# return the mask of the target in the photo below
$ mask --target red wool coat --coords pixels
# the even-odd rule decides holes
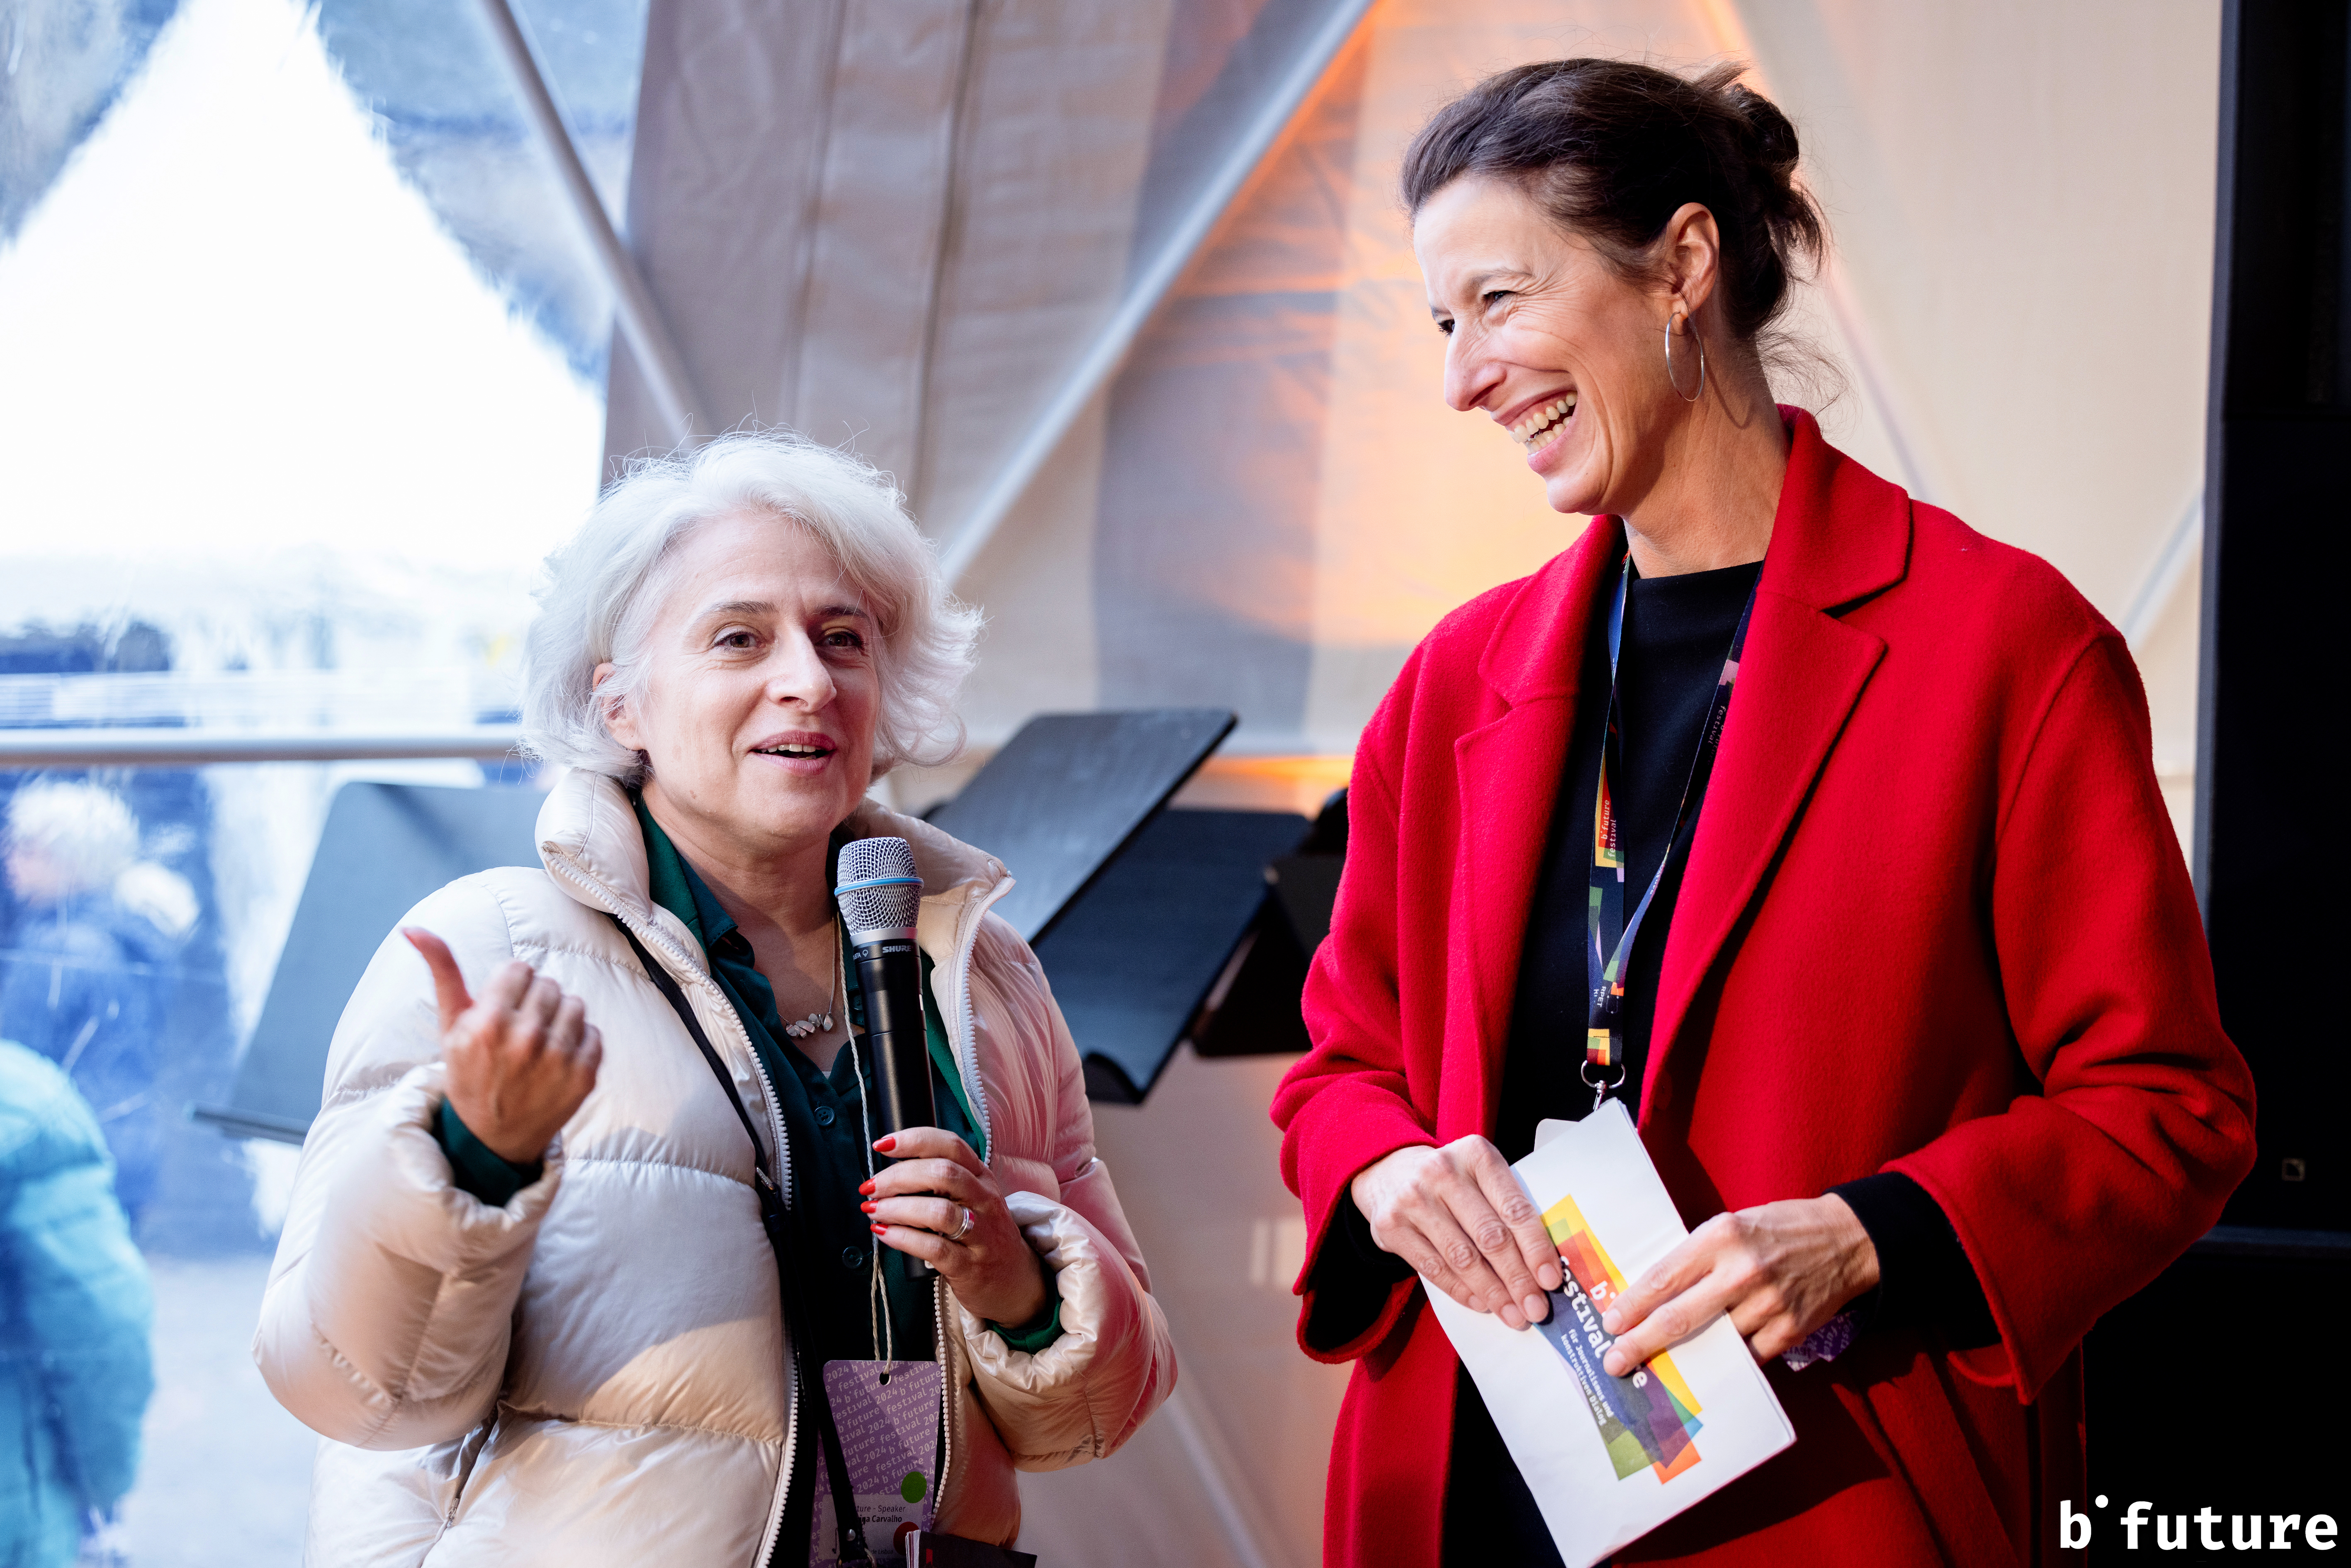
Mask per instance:
[[[1987,539],[1835,452],[1802,411],[1787,410],[1793,445],[1728,724],[1665,950],[1640,1130],[1686,1221],[1900,1170],[1940,1203],[1983,1284],[2001,1343],[1962,1354],[1917,1331],[1868,1334],[1835,1364],[1766,1369],[1799,1434],[1795,1446],[1625,1552],[1625,1561],[1979,1564],[2053,1561],[2059,1500],[2085,1507],[2080,1339],[2210,1225],[2252,1159],[2251,1076],[2220,1027],[2193,891],[2151,768],[2149,720],[2137,672],[2118,634],[2045,562]],[[1304,993],[1313,1046],[1277,1094],[1286,1180],[1304,1201],[1314,1259],[1353,1176],[1395,1148],[1491,1134],[1521,939],[1576,706],[1586,620],[1624,550],[1622,524],[1604,517],[1536,575],[1493,591],[1447,617],[1416,651],[1362,737],[1353,769],[1349,852],[1333,919]],[[1334,1440],[1326,1506],[1326,1563],[1437,1564],[1458,1360],[1415,1280],[1405,1281],[1359,1339],[1307,1354],[1356,1363]]]

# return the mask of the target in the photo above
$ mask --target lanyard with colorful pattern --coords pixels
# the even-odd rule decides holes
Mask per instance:
[[[1629,916],[1625,914],[1625,853],[1610,785],[1613,763],[1621,773],[1621,741],[1617,674],[1623,625],[1634,563],[1627,552],[1607,622],[1611,679],[1606,727],[1596,790],[1593,847],[1589,888],[1587,961],[1590,990],[1584,1082],[1594,1090],[1594,1109],[1625,1079],[1621,1031],[1625,972],[1642,923],[1701,802],[1715,761],[1755,599],[1752,588],[1741,612],[1701,733],[1666,851],[1655,875]]]

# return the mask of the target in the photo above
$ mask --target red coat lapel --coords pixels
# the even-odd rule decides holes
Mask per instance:
[[[1585,631],[1602,578],[1623,556],[1623,526],[1614,518],[1595,518],[1577,542],[1538,572],[1502,616],[1479,659],[1479,674],[1507,705],[1499,717],[1458,737],[1454,747],[1462,830],[1451,928],[1465,935],[1475,1073],[1458,1071],[1469,1065],[1449,1051],[1439,1136],[1491,1131],[1519,961],[1573,718]]]
[[[1694,995],[1756,891],[1885,649],[1880,638],[1843,623],[1834,613],[1900,580],[1907,570],[1911,529],[1907,494],[1844,458],[1823,441],[1812,415],[1783,407],[1792,434],[1790,460],[1730,710],[1668,936],[1641,1102],[1645,1123],[1657,1104],[1666,1063]]]

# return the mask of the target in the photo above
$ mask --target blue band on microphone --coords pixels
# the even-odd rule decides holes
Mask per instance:
[[[918,876],[896,876],[868,879],[841,883],[833,890],[836,895],[874,887],[906,885],[921,886],[922,879]]]

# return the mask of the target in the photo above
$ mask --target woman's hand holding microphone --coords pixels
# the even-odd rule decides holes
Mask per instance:
[[[1003,1191],[964,1139],[936,1127],[917,1127],[878,1140],[873,1147],[894,1160],[861,1188],[874,1236],[894,1249],[925,1260],[945,1276],[959,1302],[976,1315],[996,1323],[1019,1326],[1038,1318],[1052,1298],[1041,1260],[1029,1247],[1008,1210]]]
[[[595,1086],[602,1050],[600,1031],[586,1020],[584,1004],[517,960],[498,968],[478,1000],[470,994],[447,944],[428,931],[407,926],[402,933],[423,957],[433,974],[438,1006],[447,1100],[468,1131],[500,1157],[518,1166],[537,1162]]]

